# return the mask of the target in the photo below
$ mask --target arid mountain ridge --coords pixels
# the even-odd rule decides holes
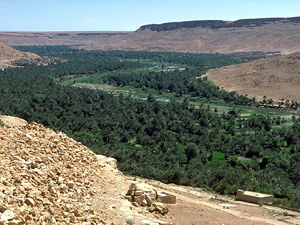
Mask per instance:
[[[262,25],[276,22],[293,23],[300,23],[300,17],[293,17],[289,18],[269,18],[247,19],[242,19],[235,21],[212,20],[187,21],[181,22],[174,22],[159,24],[153,24],[141,26],[138,30],[138,31],[142,31],[148,29],[152,30],[153,31],[165,31],[178,29],[183,28],[193,28],[198,27],[215,29],[228,28],[251,27],[257,27]]]
[[[294,17],[290,18],[273,18],[251,19],[243,19],[235,21],[210,20],[178,22],[159,24],[153,24],[142,26],[136,31],[125,35],[112,37],[101,42],[96,42],[84,48],[91,50],[101,49],[102,50],[123,50],[156,51],[166,51],[202,53],[222,53],[245,52],[252,52],[261,51],[265,52],[274,51],[278,51],[284,54],[300,51],[300,34],[300,17]]]
[[[262,51],[266,52],[273,51],[279,51],[282,53],[287,54],[300,51],[300,34],[300,17],[291,17],[289,18],[270,18],[242,19],[235,21],[211,20],[186,21],[182,22],[174,22],[159,24],[151,24],[142,26],[134,32],[116,32],[100,31],[82,32],[78,31],[42,32],[0,32],[0,40],[9,45],[80,45],[89,50],[134,50],[157,51],[167,51],[203,53],[215,53],[249,52]]]

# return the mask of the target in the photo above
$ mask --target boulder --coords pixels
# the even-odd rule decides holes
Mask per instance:
[[[135,191],[137,189],[137,185],[134,183],[132,183],[129,187],[129,191]]]
[[[145,191],[141,190],[138,189],[134,191],[134,196],[139,196],[144,194],[144,192]]]
[[[154,203],[153,203],[151,207],[148,208],[149,213],[150,212],[152,212],[156,211],[162,215],[164,215],[168,213],[169,211],[169,209],[164,204],[160,203],[156,203],[158,202]]]
[[[141,196],[135,196],[133,197],[133,201],[139,204],[140,206],[142,202],[144,199],[145,201],[145,196],[143,195],[139,195]]]
[[[12,211],[10,210],[6,210],[6,212],[5,210],[1,216],[0,220],[0,224],[7,225],[5,224],[12,225],[21,225],[25,224],[25,220],[16,214]]]
[[[132,196],[127,196],[129,195],[125,196],[125,200],[126,199],[131,202],[132,202]]]
[[[145,193],[145,197],[147,204],[147,206],[151,206],[153,204],[153,200],[152,199],[148,193]]]
[[[145,207],[146,205],[147,207],[147,203],[146,199],[145,199],[141,201],[141,206]]]
[[[35,202],[32,198],[27,198],[26,197],[25,202],[28,206],[35,206],[36,203]]]
[[[5,210],[1,216],[1,220],[4,221],[8,222],[9,221],[13,220],[13,219],[17,218],[17,216],[13,211],[9,210]]]

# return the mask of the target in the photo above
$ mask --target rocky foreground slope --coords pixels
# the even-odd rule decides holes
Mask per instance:
[[[113,160],[102,156],[97,156],[86,147],[63,134],[46,128],[39,124],[28,124],[23,120],[11,117],[4,116],[0,117],[6,126],[0,126],[0,224],[124,224],[128,223],[143,224],[172,224],[167,216],[163,217],[157,214],[152,214],[140,207],[134,207],[129,201],[124,198],[129,185],[126,181],[122,173],[117,170]]]
[[[259,100],[263,100],[263,97],[271,98],[276,102],[282,101],[281,99],[298,101],[299,103],[300,95],[300,53],[294,53],[289,55],[274,57],[237,65],[232,65],[210,70],[206,74],[209,80],[211,80],[217,85],[227,90],[236,92],[243,95],[248,94],[249,97],[255,97]]]
[[[300,51],[300,47],[298,44],[300,41],[299,31],[300,33],[300,17],[292,18],[273,18],[251,19],[245,19],[234,21],[211,20],[178,22],[146,25],[141,27],[136,32],[126,35],[109,38],[99,43],[95,43],[84,48],[93,50],[97,49],[106,50],[135,50],[158,51],[192,52],[196,53],[200,52],[207,53],[213,52],[226,53],[238,52],[269,51],[279,51],[283,53],[290,53]]]

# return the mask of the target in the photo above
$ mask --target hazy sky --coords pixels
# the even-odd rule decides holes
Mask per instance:
[[[0,0],[0,31],[130,31],[138,29],[142,25],[156,23],[160,23],[177,21],[198,20],[218,19],[225,20],[234,20],[246,18],[279,17],[289,17],[300,16],[300,0]]]

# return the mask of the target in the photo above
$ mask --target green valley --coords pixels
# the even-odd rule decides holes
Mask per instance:
[[[214,85],[203,76],[208,69],[234,64],[243,63],[243,59],[221,54],[197,54],[160,52],[92,51],[73,49],[68,46],[18,46],[19,50],[30,51],[42,56],[63,58],[67,62],[55,63],[44,66],[28,66],[21,68],[13,68],[0,71],[0,110],[1,114],[18,116],[30,122],[37,122],[56,130],[63,131],[76,140],[83,143],[95,152],[117,158],[120,170],[126,173],[167,182],[206,188],[222,194],[233,195],[239,189],[275,194],[275,203],[300,209],[300,121],[297,111],[298,103],[289,110],[264,107],[273,104],[266,102],[257,102],[255,98],[249,98],[233,92],[228,92]]]

